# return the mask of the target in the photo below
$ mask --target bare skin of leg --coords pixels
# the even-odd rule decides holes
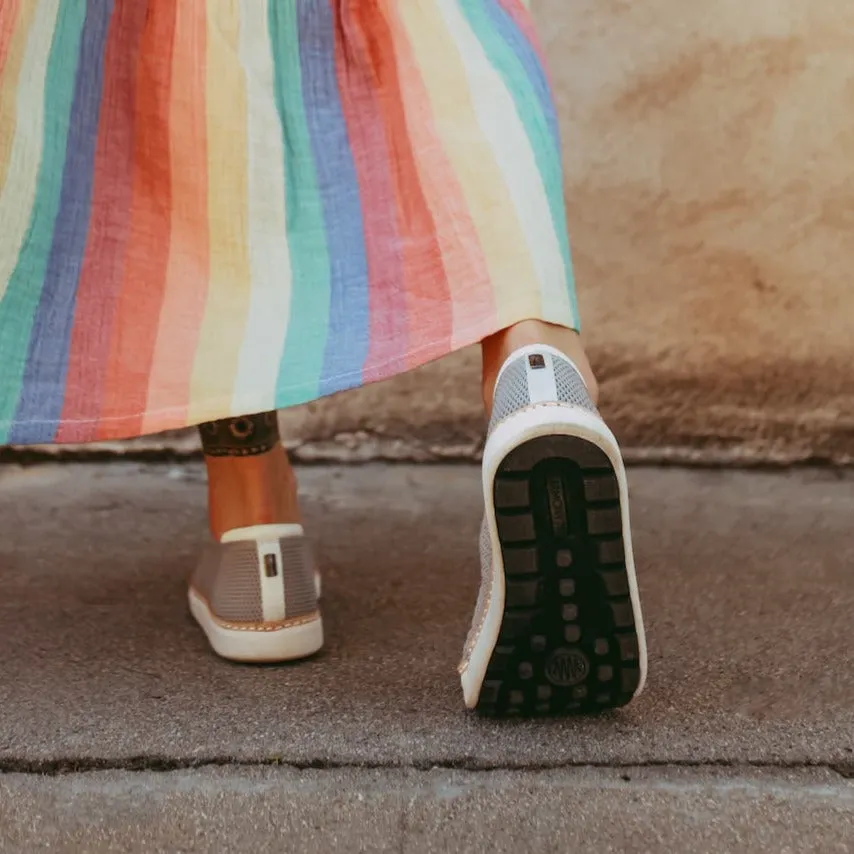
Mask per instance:
[[[278,523],[301,523],[297,493],[297,480],[281,442],[275,413],[270,412],[240,418],[226,419],[201,425],[200,430],[207,468],[209,513],[211,533],[218,541],[224,532],[236,528]]]
[[[494,387],[500,369],[507,357],[515,350],[526,345],[537,344],[549,345],[562,352],[572,360],[582,375],[594,404],[598,401],[598,386],[582,344],[581,338],[577,331],[536,320],[526,320],[499,332],[483,341],[482,347],[483,365],[483,398],[487,413],[491,413]]]
[[[297,479],[281,443],[274,413],[263,413],[258,415],[212,422],[200,426],[208,477],[208,491],[211,532],[217,540],[229,529],[265,524],[301,522],[297,493]],[[566,354],[580,370],[595,403],[598,396],[598,388],[578,333],[566,328],[534,320],[521,322],[484,340],[482,345],[483,365],[483,397],[487,415],[491,412],[493,390],[498,373],[506,358],[517,348],[530,344],[548,344]]]

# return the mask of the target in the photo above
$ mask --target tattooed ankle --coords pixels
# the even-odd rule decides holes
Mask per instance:
[[[220,457],[237,457],[263,454],[273,449],[280,442],[280,437],[276,412],[267,412],[257,414],[208,422],[198,425],[204,453],[209,456]]]

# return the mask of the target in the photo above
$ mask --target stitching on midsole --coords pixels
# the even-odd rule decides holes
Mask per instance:
[[[268,633],[296,627],[320,620],[320,611],[316,610],[309,614],[301,617],[274,622],[255,622],[239,623],[227,621],[220,618],[215,614],[208,599],[199,593],[195,588],[191,587],[191,592],[207,609],[213,622],[222,628],[232,631]]]

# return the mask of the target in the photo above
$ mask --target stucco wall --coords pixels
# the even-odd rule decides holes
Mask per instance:
[[[837,0],[708,0],[702,4],[665,0],[632,3],[621,0],[539,0],[541,30],[552,59],[565,141],[570,222],[590,346],[604,384],[605,405],[628,443],[635,445],[737,445],[763,453],[849,454],[852,450],[854,286],[854,5]]]

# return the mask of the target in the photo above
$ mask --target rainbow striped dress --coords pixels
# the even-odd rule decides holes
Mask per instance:
[[[117,439],[293,405],[391,376],[461,348],[523,318],[578,327],[565,220],[558,128],[546,73],[524,0],[0,0],[0,445]]]

